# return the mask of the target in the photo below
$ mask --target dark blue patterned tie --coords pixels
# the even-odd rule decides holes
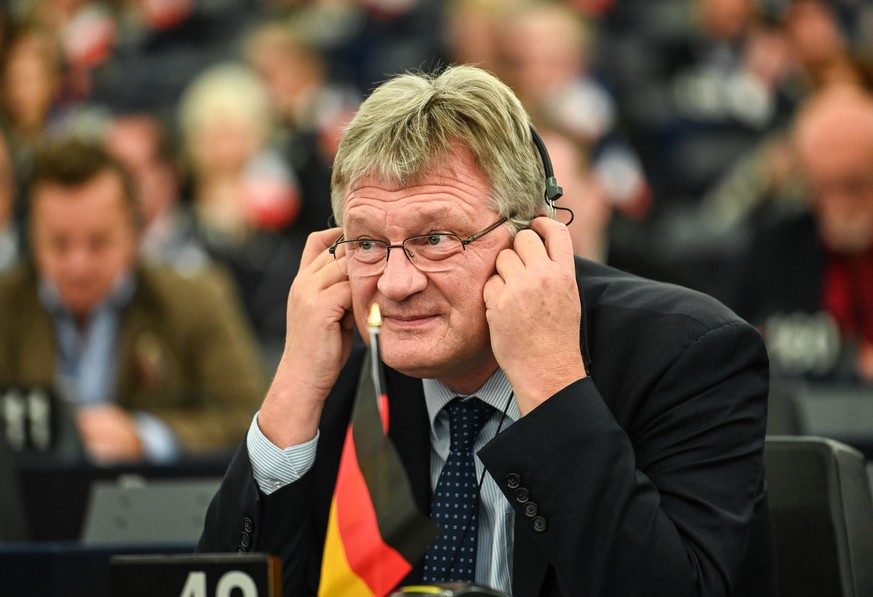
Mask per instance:
[[[473,450],[474,440],[494,409],[477,398],[464,400],[457,397],[444,407],[449,416],[450,432],[450,452],[441,472],[433,497],[431,517],[444,531],[431,546],[425,556],[423,578],[424,582],[459,581],[473,582],[475,578],[478,529],[477,482]]]

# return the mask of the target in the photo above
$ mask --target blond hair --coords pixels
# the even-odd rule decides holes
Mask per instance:
[[[332,180],[332,205],[335,219],[341,226],[344,199],[348,189],[361,179],[372,178],[384,183],[404,185],[414,183],[426,174],[431,165],[457,151],[459,143],[470,150],[491,183],[489,206],[510,220],[516,229],[526,226],[531,219],[545,208],[543,166],[532,142],[529,116],[511,89],[492,74],[474,66],[452,66],[437,74],[408,73],[396,77],[379,86],[362,105],[346,131],[335,158]]]
[[[179,103],[178,111],[179,125],[186,140],[190,140],[200,128],[214,123],[230,121],[244,124],[256,137],[259,143],[265,141],[272,134],[273,115],[267,92],[263,84],[254,72],[245,64],[234,62],[214,64],[199,74],[186,88]]]

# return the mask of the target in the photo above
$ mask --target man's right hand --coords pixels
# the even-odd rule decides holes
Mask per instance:
[[[314,438],[324,402],[349,356],[352,344],[354,324],[351,293],[348,277],[341,272],[328,248],[342,233],[339,227],[310,234],[301,259],[300,268],[290,290],[287,309],[287,324],[285,348],[275,376],[258,416],[258,423],[262,432],[272,443],[281,448],[301,444]]]

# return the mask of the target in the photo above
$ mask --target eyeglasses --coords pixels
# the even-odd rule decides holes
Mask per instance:
[[[425,273],[436,273],[450,270],[458,265],[467,245],[477,240],[506,222],[506,218],[502,218],[483,230],[464,239],[453,233],[434,233],[410,237],[399,244],[389,244],[385,241],[367,238],[346,240],[341,236],[328,248],[343,274],[355,277],[368,277],[380,275],[387,265],[391,249],[402,248],[405,255],[416,268]]]

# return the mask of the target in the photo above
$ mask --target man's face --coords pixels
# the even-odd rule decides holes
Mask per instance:
[[[146,225],[150,224],[165,212],[176,200],[178,191],[176,176],[171,164],[162,162],[157,155],[159,142],[157,125],[146,117],[133,116],[116,120],[109,129],[105,139],[107,150],[122,162],[132,177],[137,191],[136,196],[138,207]]]
[[[823,135],[815,146],[806,147],[800,156],[810,187],[813,209],[816,213],[820,234],[824,243],[834,251],[847,254],[863,252],[873,244],[873,138],[862,134],[838,136]],[[858,131],[864,130],[864,126],[859,125]]]
[[[502,226],[467,246],[460,264],[450,271],[426,274],[418,270],[400,250],[392,249],[384,272],[376,277],[350,278],[356,323],[363,337],[368,338],[367,320],[372,303],[378,303],[382,314],[381,343],[382,357],[386,364],[408,375],[438,379],[460,392],[472,384],[474,391],[497,367],[491,350],[483,296],[483,286],[493,273],[497,253],[510,245],[511,237],[507,228]],[[452,232],[465,239],[499,220],[499,215],[486,206],[490,192],[488,180],[468,151],[454,153],[444,164],[435,164],[418,184],[397,189],[371,180],[360,181],[347,195],[344,210],[344,234],[346,239],[371,238],[398,244],[408,237],[433,232]]]
[[[69,187],[47,183],[41,184],[34,189],[32,221],[34,252],[40,275],[56,285],[63,303],[75,316],[85,316],[108,295],[117,277],[132,265],[136,249],[136,235],[133,222],[125,203],[123,186],[117,174],[105,171],[79,187]]]

